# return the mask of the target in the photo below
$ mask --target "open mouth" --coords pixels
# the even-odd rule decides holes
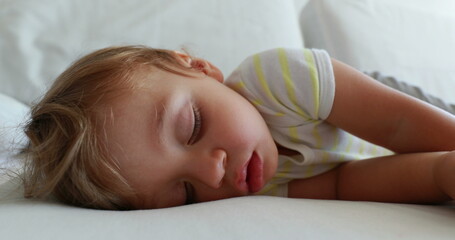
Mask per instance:
[[[263,179],[263,162],[259,156],[254,152],[253,153],[248,163],[246,171],[246,182],[248,186],[248,191],[251,193],[255,193],[261,190],[264,184]]]

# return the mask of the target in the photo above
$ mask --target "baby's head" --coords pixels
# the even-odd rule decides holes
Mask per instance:
[[[244,98],[223,84],[223,76],[217,68],[203,59],[193,58],[181,53],[138,46],[104,48],[82,58],[61,74],[42,100],[32,110],[32,117],[25,131],[31,141],[26,151],[28,155],[25,171],[25,196],[30,197],[40,197],[52,194],[64,202],[85,207],[108,209],[129,209],[170,207],[192,202],[201,202],[251,194],[259,191],[275,172],[277,154],[276,147],[264,121],[256,109]]]

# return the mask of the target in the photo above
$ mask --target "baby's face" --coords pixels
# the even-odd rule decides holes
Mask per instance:
[[[132,200],[134,206],[142,209],[168,207],[182,205],[188,202],[202,202],[252,194],[259,191],[274,175],[277,165],[277,151],[276,146],[263,119],[255,108],[241,96],[221,83],[222,81],[221,73],[211,65],[203,65],[220,74],[197,73],[195,77],[186,77],[159,70],[155,70],[144,74],[144,78],[138,78],[142,88],[118,99],[112,105],[113,120],[106,127],[108,149],[119,162],[121,173],[138,193],[138,198]]]

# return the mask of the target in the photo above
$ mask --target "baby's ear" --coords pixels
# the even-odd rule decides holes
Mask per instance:
[[[186,66],[189,67],[191,67],[192,58],[187,54],[177,51],[174,51],[174,52],[179,60]]]
[[[203,73],[207,75],[207,74],[210,69],[210,64],[205,60],[197,58],[195,58],[191,60],[190,64],[192,68]]]
[[[191,67],[191,68],[200,72],[210,77],[211,77],[221,83],[223,83],[224,79],[223,75],[219,69],[206,60],[199,58],[192,58],[188,55],[184,53],[177,51],[173,51],[182,62],[186,66]]]
[[[201,72],[215,80],[221,83],[223,83],[224,82],[224,78],[222,72],[215,66],[209,62],[203,59],[197,58],[193,58],[191,63],[191,67],[196,70]]]

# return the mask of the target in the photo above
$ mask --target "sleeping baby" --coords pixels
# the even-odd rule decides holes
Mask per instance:
[[[325,50],[311,49],[273,49],[250,56],[226,79],[218,68],[206,60],[193,57],[185,53],[142,46],[120,46],[100,49],[78,60],[59,76],[40,102],[34,106],[25,131],[30,141],[24,152],[26,156],[24,175],[25,197],[43,198],[52,195],[64,202],[83,207],[120,210],[162,208],[250,195],[268,195],[295,198],[329,199],[412,203],[437,203],[455,199],[455,152],[455,117],[445,111],[379,83],[368,76],[330,57]]]

